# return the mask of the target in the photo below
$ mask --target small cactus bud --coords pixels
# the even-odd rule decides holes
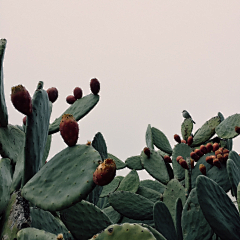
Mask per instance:
[[[73,104],[76,100],[76,98],[72,95],[68,95],[70,96],[67,96],[66,100],[68,104]]]
[[[86,145],[91,146],[91,141],[87,141]]]
[[[216,152],[215,150],[215,156],[220,155],[218,154],[222,154],[222,152],[219,148]]]
[[[164,161],[167,163],[172,163],[172,162],[171,158],[167,155],[164,156]]]
[[[207,143],[206,146],[208,154],[209,153],[213,150],[213,147],[211,143]]]
[[[26,121],[27,117],[26,115],[23,119],[23,124],[26,125]]]
[[[213,146],[213,152],[217,151],[219,148],[219,144],[218,143],[214,143]]]
[[[200,158],[195,152],[191,152],[190,155],[190,156],[196,163]]]
[[[224,153],[222,154],[229,153],[229,150],[225,148],[225,150],[224,148],[222,153]]]
[[[201,145],[200,147],[200,151],[204,153],[204,154],[208,153],[208,151],[205,145]]]
[[[184,169],[189,169],[187,162],[183,159],[181,159],[180,158],[179,163]]]
[[[187,143],[190,147],[192,145],[193,141],[193,137],[191,136],[189,136],[187,140]]]
[[[213,156],[207,156],[206,158],[206,162],[211,165],[213,165],[213,159],[215,159],[215,156],[211,155]]]
[[[174,138],[176,142],[181,143],[181,139],[179,135],[177,133],[176,135],[175,133]]]
[[[57,88],[53,87],[48,89],[47,90],[48,96],[49,100],[53,103],[57,100],[58,96],[58,92]]]
[[[199,157],[201,157],[205,154],[199,149],[195,149],[194,153],[195,152]]]
[[[223,162],[226,162],[228,160],[229,154],[230,153],[224,153],[223,156]]]
[[[178,156],[176,159],[176,160],[179,164],[179,160],[184,158],[182,156]]]
[[[202,174],[206,176],[206,169],[205,165],[201,164],[199,166],[199,170],[200,170]]]
[[[218,158],[216,159],[220,159],[219,160],[222,164],[224,160],[222,154],[218,154],[216,157]]]
[[[96,95],[99,93],[100,89],[100,85],[99,81],[95,78],[93,78],[92,80],[91,78],[90,84],[90,88],[93,94]]]
[[[183,138],[181,141],[181,143],[187,144],[186,143],[186,142]]]
[[[240,134],[240,127],[236,126],[235,127],[235,132],[239,134]]]
[[[77,99],[81,99],[83,94],[82,89],[78,87],[76,87],[73,92],[75,98]]]
[[[62,233],[57,235],[57,240],[63,240],[64,238],[63,239],[63,234]]]
[[[143,151],[144,151],[145,155],[146,154],[149,159],[150,157],[150,149],[146,147],[145,147]]]
[[[213,165],[219,168],[221,168],[221,164],[219,160],[220,159],[215,158],[213,161]]]

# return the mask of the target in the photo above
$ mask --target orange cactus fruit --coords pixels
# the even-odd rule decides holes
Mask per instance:
[[[199,166],[199,170],[200,170],[202,174],[206,176],[206,168],[204,164],[200,164]]]
[[[193,141],[193,137],[191,136],[189,136],[187,140],[187,143],[190,147],[192,145]]]
[[[213,150],[213,147],[211,143],[207,143],[206,146],[208,154],[209,153]]]
[[[220,159],[215,158],[213,161],[213,165],[219,168],[221,168],[221,164],[219,160]]]
[[[204,153],[204,154],[208,153],[208,151],[205,145],[201,145],[200,147],[200,151]]]
[[[196,163],[200,158],[195,152],[191,152],[190,155],[190,156]]]
[[[240,127],[236,126],[235,127],[235,132],[239,134],[240,134]]]
[[[179,164],[185,169],[189,169],[187,162],[183,159],[183,158],[179,160]]]
[[[215,156],[211,155],[213,156],[207,156],[206,158],[206,162],[211,165],[213,165],[213,159],[215,159]]]
[[[214,143],[213,146],[213,152],[217,151],[219,148],[219,144],[218,143]]]
[[[199,157],[201,157],[205,154],[199,149],[195,149],[194,153],[195,152]]]
[[[186,141],[183,139],[182,138],[181,143],[185,143],[186,145]]]
[[[177,133],[176,135],[175,133],[174,138],[176,142],[181,143],[181,139],[179,135]]]
[[[172,162],[171,158],[167,155],[164,156],[164,161],[167,163],[172,163]]]
[[[179,164],[179,160],[184,158],[182,156],[178,156],[176,159],[176,160]]]
[[[146,157],[150,158],[150,149],[147,147],[145,147],[143,151],[144,151],[144,153],[148,156]]]

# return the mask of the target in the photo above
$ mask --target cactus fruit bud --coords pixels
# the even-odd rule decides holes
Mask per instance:
[[[99,165],[93,174],[93,179],[94,183],[100,186],[103,186],[108,184],[114,179],[116,172],[116,165],[113,159],[107,158],[109,159],[105,159],[104,162]]]
[[[57,240],[64,240],[63,235],[64,234],[58,234],[57,236]]]
[[[75,98],[77,99],[81,99],[83,94],[82,89],[78,87],[76,87],[73,92]]]
[[[187,144],[186,143],[186,142],[183,138],[181,141],[181,143]]]
[[[228,159],[229,153],[224,153],[223,156],[223,160],[225,163]]]
[[[86,145],[91,146],[91,141],[87,141]]]
[[[213,165],[219,168],[221,168],[221,164],[219,160],[220,159],[215,158],[213,161]]]
[[[202,174],[206,176],[206,168],[204,164],[200,164],[199,166],[199,170],[200,170]]]
[[[228,153],[229,153],[229,150],[227,149],[223,149],[223,153],[222,151],[223,154]]]
[[[219,148],[216,152],[215,150],[215,156],[220,155],[218,154],[222,154],[222,152]]]
[[[76,98],[72,95],[68,95],[70,96],[67,96],[66,100],[68,104],[73,104],[76,100]]]
[[[176,159],[176,160],[179,164],[179,160],[184,158],[182,156],[178,156]]]
[[[22,113],[29,116],[32,112],[32,102],[31,97],[29,93],[25,88],[24,86],[20,85],[19,85],[15,87],[12,87],[11,100],[15,108]]]
[[[217,151],[219,148],[219,144],[218,143],[214,143],[213,146],[213,152]]]
[[[204,153],[204,154],[208,153],[208,151],[205,145],[201,145],[200,147],[200,151]]]
[[[193,141],[193,137],[191,136],[189,136],[187,140],[187,143],[190,147],[192,145]]]
[[[235,132],[239,134],[240,134],[240,127],[236,126],[235,127]]]
[[[23,124],[26,125],[26,121],[27,117],[26,115],[23,119]]]
[[[223,163],[224,160],[222,154],[219,154],[215,157],[218,157],[216,158],[220,160],[219,161]]]
[[[187,162],[183,159],[183,158],[179,160],[179,164],[185,169],[189,169]]]
[[[200,158],[195,152],[191,152],[190,155],[190,156],[196,163]]]
[[[93,78],[92,80],[91,78],[90,84],[90,88],[93,94],[96,95],[99,93],[100,89],[100,85],[99,81],[95,78]]]
[[[146,154],[149,159],[150,157],[150,149],[146,147],[145,147],[143,151],[144,151],[145,155]]]
[[[211,143],[207,143],[206,146],[208,154],[209,153],[213,150],[213,147]]]
[[[176,142],[181,143],[181,139],[179,135],[177,133],[176,135],[175,133],[174,138]]]
[[[68,114],[64,114],[62,117],[62,119],[59,126],[61,135],[63,138],[65,143],[70,147],[76,145],[78,138],[79,129],[78,124],[73,116],[74,115]]]
[[[195,152],[199,157],[201,157],[205,154],[199,149],[195,149],[194,153]]]
[[[167,155],[164,156],[164,161],[167,163],[172,163],[172,162],[171,158]]]
[[[53,103],[57,100],[58,96],[58,90],[54,87],[47,89],[48,96],[49,100]]]
[[[207,156],[206,158],[206,162],[211,165],[213,165],[213,159],[215,159],[215,156],[211,155],[213,156]]]

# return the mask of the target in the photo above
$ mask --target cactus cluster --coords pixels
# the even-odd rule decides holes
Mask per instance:
[[[129,239],[156,240],[191,240],[240,239],[240,217],[237,209],[226,193],[230,191],[237,200],[240,209],[240,155],[232,150],[233,138],[239,136],[240,114],[235,114],[225,119],[221,113],[207,121],[198,131],[193,132],[193,121],[191,117],[185,118],[181,126],[181,137],[175,133],[176,145],[172,146],[164,133],[148,124],[145,137],[146,144],[138,155],[129,157],[124,161],[109,153],[103,135],[99,132],[85,144],[77,144],[79,133],[78,121],[94,108],[99,100],[100,82],[95,78],[89,83],[92,93],[83,97],[81,88],[74,88],[74,101],[55,122],[50,123],[50,117],[53,105],[59,95],[56,87],[44,91],[42,82],[39,83],[32,99],[26,88],[21,85],[13,87],[11,98],[14,107],[25,115],[22,126],[18,125],[14,126],[8,123],[8,116],[3,86],[3,59],[7,40],[3,39],[0,42],[0,101],[0,153],[2,157],[0,161],[0,239],[31,239],[108,240]],[[67,147],[47,161],[52,135],[59,131]],[[140,180],[137,172],[145,169],[154,180]],[[131,170],[125,177],[116,175],[116,170],[127,168]]]

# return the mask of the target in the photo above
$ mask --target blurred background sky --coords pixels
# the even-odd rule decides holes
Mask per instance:
[[[92,139],[99,130],[106,140],[108,151],[124,161],[129,157],[140,154],[145,145],[145,134],[148,123],[165,133],[173,147],[175,142],[172,136],[176,133],[181,134],[182,110],[188,110],[195,122],[193,133],[208,120],[220,111],[226,117],[239,112],[240,88],[240,2],[216,0],[210,1],[164,1],[158,0],[144,1],[138,0],[104,1],[71,1],[53,0],[49,1],[3,0],[0,4],[0,38],[7,38],[7,44],[4,63],[4,83],[10,124],[22,124],[23,115],[15,110],[10,100],[11,87],[20,84],[24,85],[32,96],[39,80],[44,81],[44,89],[55,86],[59,92],[59,99],[54,103],[51,122],[62,114],[69,106],[66,102],[66,98],[76,86],[81,87],[85,96],[90,93],[90,78],[98,78],[101,85],[99,104],[80,122],[80,134],[78,143],[83,144]],[[66,146],[58,133],[53,135],[53,139],[49,159]],[[233,140],[233,150],[240,152],[240,137]],[[142,179],[151,177],[142,170],[139,175]],[[121,170],[120,174],[125,175],[128,170]]]

